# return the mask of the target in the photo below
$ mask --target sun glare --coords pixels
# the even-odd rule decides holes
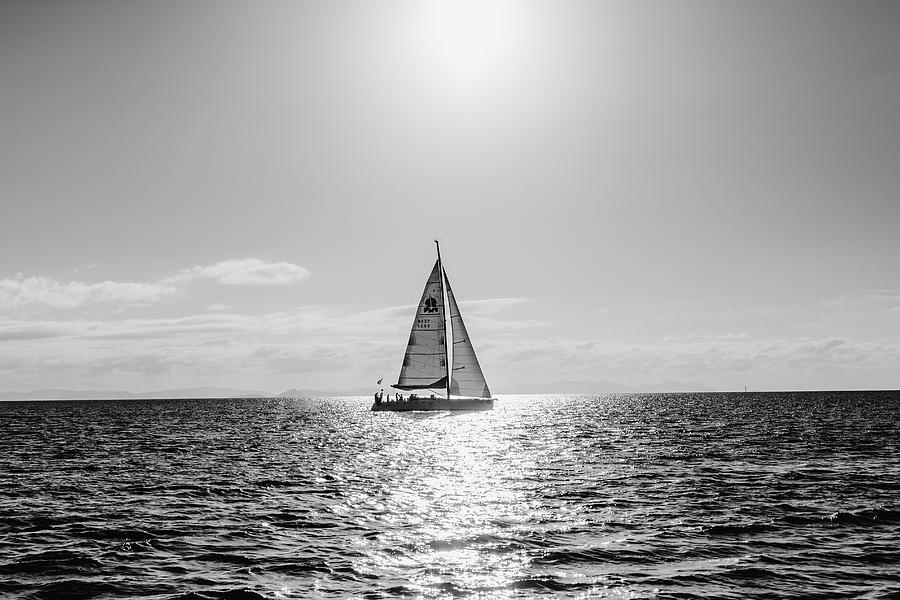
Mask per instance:
[[[467,89],[482,87],[492,80],[504,77],[514,64],[523,44],[523,4],[510,0],[429,0],[421,4],[420,46],[424,52],[421,58],[427,61],[426,67],[433,75],[458,88]]]

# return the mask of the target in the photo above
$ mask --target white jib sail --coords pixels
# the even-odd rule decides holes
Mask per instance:
[[[436,389],[446,387],[447,366],[445,352],[445,333],[443,287],[439,265],[437,261],[427,282],[417,309],[408,344],[401,369],[398,383],[392,387],[406,390],[431,388]]]
[[[489,398],[491,395],[475,353],[449,282],[445,274],[453,343],[450,394],[472,397],[480,397]]]

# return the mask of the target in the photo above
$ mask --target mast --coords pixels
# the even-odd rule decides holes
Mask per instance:
[[[444,281],[445,277],[440,254],[439,241],[435,239],[437,254],[438,267],[441,279],[441,301],[444,308],[443,313],[443,326],[444,352],[446,371],[446,394],[448,401],[450,398],[450,375],[451,371],[448,348],[448,333],[446,321],[446,315],[447,313],[445,300]]]

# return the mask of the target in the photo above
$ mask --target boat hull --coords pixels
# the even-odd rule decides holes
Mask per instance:
[[[384,401],[372,404],[371,411],[431,411],[462,410],[466,411],[479,410],[492,410],[494,402],[494,398],[462,398],[456,399],[436,398],[418,398],[414,400]]]

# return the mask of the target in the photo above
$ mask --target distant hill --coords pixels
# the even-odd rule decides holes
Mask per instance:
[[[686,392],[707,392],[715,391],[702,383],[694,382],[664,381],[658,384],[645,384],[637,386],[630,386],[619,383],[607,381],[558,381],[553,383],[520,384],[509,388],[497,389],[495,393],[508,394],[570,394],[579,393],[588,394],[611,393],[643,393]]]
[[[293,388],[278,394],[278,397],[297,398],[310,398],[331,397],[354,396],[370,396],[375,392],[374,388],[370,387],[368,388],[359,388],[344,390],[326,390],[300,389]]]
[[[213,387],[193,387],[136,393],[119,390],[86,390],[44,389],[24,392],[20,391],[0,391],[0,400],[87,400],[110,399],[176,399],[199,398],[242,398],[275,397],[277,396],[268,391]],[[342,390],[318,390],[293,388],[280,393],[277,397],[300,398],[354,396],[370,396],[375,388],[361,388]]]
[[[8,391],[0,392],[0,399],[5,400],[73,400],[114,399],[141,399],[210,398],[269,397],[273,395],[269,392],[213,387],[193,387],[195,388],[171,389],[141,393],[135,393],[117,390],[81,390],[45,389],[27,392]]]
[[[99,391],[93,390],[42,389],[28,392],[10,391],[0,392],[0,399],[7,400],[59,400],[82,399],[108,399],[137,398],[135,394],[129,392],[108,390]]]
[[[172,389],[137,394],[136,397],[143,398],[210,398],[271,397],[275,396],[271,392],[259,390],[248,390],[228,388],[210,387],[192,387],[194,388]]]

